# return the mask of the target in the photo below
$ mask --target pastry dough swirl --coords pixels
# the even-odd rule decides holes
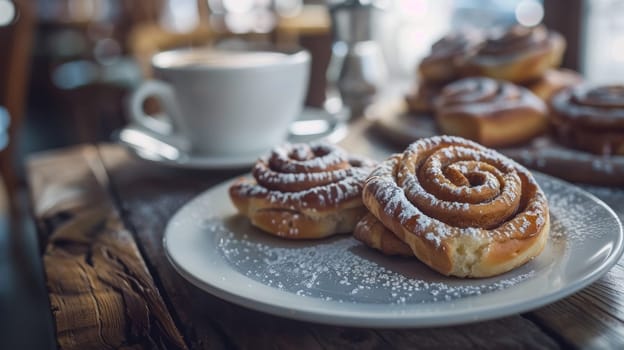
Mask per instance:
[[[624,155],[624,85],[609,85],[595,86],[584,84],[558,93],[552,98],[553,116],[553,122],[560,140],[564,143],[596,154],[613,155]]]
[[[275,148],[268,156],[258,160],[252,170],[253,179],[242,178],[235,182],[230,189],[230,196],[238,211],[251,218],[252,224],[272,234],[294,239],[309,238],[319,238],[338,233],[350,232],[365,212],[361,199],[361,192],[363,181],[372,169],[373,163],[367,160],[351,156],[336,146],[325,144],[289,144]]]
[[[446,275],[481,277],[502,273],[522,264],[541,252],[548,234],[549,216],[546,198],[528,170],[498,153],[467,140],[457,137],[441,136],[418,141],[409,146],[403,153],[392,156],[375,169],[366,181],[363,192],[363,201],[372,214],[388,229],[385,234],[392,234],[411,248],[413,254],[430,267]],[[367,232],[356,232],[356,236],[363,236]]]
[[[470,75],[482,75],[497,79],[507,80],[516,83],[523,83],[532,81],[540,78],[546,70],[559,66],[565,49],[565,40],[561,35],[542,26],[528,27],[517,25],[506,29],[497,31],[492,31],[486,41],[475,54],[468,59],[465,66],[465,74]]]
[[[435,102],[436,119],[440,128],[444,133],[468,138],[489,147],[503,147],[523,143],[546,131],[548,124],[547,115],[547,108],[544,102],[527,89],[508,82],[481,77],[463,79],[445,86]]]
[[[423,81],[430,85],[442,85],[458,78],[461,73],[460,68],[468,56],[473,54],[483,42],[483,37],[482,33],[475,31],[461,32],[448,34],[437,41],[432,45],[430,53],[419,63],[418,70]]]

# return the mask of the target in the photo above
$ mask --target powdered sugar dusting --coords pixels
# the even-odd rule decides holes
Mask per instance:
[[[405,152],[390,157],[379,166],[366,181],[363,197],[370,198],[390,217],[398,218],[403,230],[431,241],[440,248],[447,237],[464,236],[473,238],[506,239],[530,235],[541,230],[545,222],[547,206],[545,197],[530,173],[522,166],[500,154],[465,139],[448,136],[439,136],[420,140],[410,145]],[[522,193],[526,193],[525,206],[518,211]],[[484,230],[474,230],[468,226],[479,225]],[[473,185],[471,179],[480,178],[480,184]],[[383,220],[378,213],[373,213]]]
[[[469,303],[483,303],[481,296],[491,293],[495,299],[500,291],[520,288],[519,293],[541,293],[528,287],[545,285],[560,273],[584,265],[590,255],[595,263],[598,254],[611,254],[606,250],[599,248],[613,241],[615,218],[605,209],[570,185],[538,175],[537,179],[549,199],[551,211],[551,236],[543,253],[525,265],[500,276],[484,279],[461,279],[444,277],[413,258],[388,257],[368,248],[347,235],[316,241],[293,241],[270,237],[253,228],[244,217],[234,215],[235,209],[227,204],[227,183],[202,196],[185,208],[169,223],[175,235],[167,234],[167,241],[181,240],[193,231],[191,248],[173,255],[179,261],[179,254],[193,256],[192,261],[197,261],[198,257],[206,257],[200,269],[215,279],[228,279],[233,275],[240,275],[247,284],[237,284],[238,288],[254,288],[259,283],[289,294],[305,296],[309,298],[355,304],[399,305],[399,309],[415,311],[408,306],[443,304],[453,308],[464,300]],[[165,204],[158,201],[145,204],[145,208],[154,208]],[[480,229],[470,228],[466,231],[475,234]],[[553,282],[554,289],[562,286],[558,282]],[[219,269],[211,270],[212,264]]]
[[[349,156],[341,149],[336,146],[328,144],[286,144],[273,149],[270,156],[259,160],[254,166],[252,173],[254,180],[245,180],[234,186],[232,190],[240,196],[247,198],[251,197],[264,198],[271,204],[291,210],[303,210],[313,207],[334,207],[345,201],[358,198],[365,178],[371,170],[373,163],[363,159]]]
[[[241,236],[225,230],[222,234],[218,245],[224,257],[241,273],[268,286],[305,296],[350,303],[366,302],[371,303],[412,304],[451,301],[461,298],[479,295],[508,288],[534,276],[535,270],[530,270],[509,277],[470,282],[454,279],[447,279],[429,270],[414,259],[389,259],[382,257],[381,261],[369,257],[380,258],[373,252],[368,250],[351,237],[343,237],[317,244],[289,247],[281,247],[255,241],[253,234]],[[409,269],[417,266],[416,273],[410,273]],[[388,259],[391,263],[385,266],[381,262]]]

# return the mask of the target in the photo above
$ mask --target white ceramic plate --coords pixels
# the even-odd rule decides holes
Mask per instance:
[[[165,140],[163,136],[158,135],[140,126],[128,125],[117,133],[115,139],[132,153],[139,158],[162,165],[179,168],[214,170],[223,169],[238,169],[251,167],[263,152],[247,154],[226,156],[204,155],[187,152],[175,146],[175,142]],[[313,108],[305,108],[296,122],[291,125],[291,133],[288,139],[289,142],[307,142],[319,140],[324,140],[335,143],[341,140],[347,133],[347,126],[345,121],[348,117],[348,110],[344,110],[335,115],[329,113],[323,109]]]
[[[384,256],[364,246],[348,235],[317,241],[287,241],[264,234],[251,226],[246,219],[237,215],[227,193],[229,182],[216,186],[185,205],[169,222],[164,239],[164,247],[169,260],[181,275],[200,288],[225,300],[251,308],[285,317],[330,324],[369,327],[421,327],[458,324],[495,318],[527,311],[558,300],[587,286],[609,270],[621,256],[623,248],[622,226],[614,212],[599,200],[581,189],[556,179],[538,174],[537,178],[549,199],[552,220],[551,237],[543,253],[522,267],[500,276],[484,279],[460,279],[441,276],[414,259]]]

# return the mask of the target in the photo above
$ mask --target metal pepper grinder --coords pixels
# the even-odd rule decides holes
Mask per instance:
[[[327,77],[330,88],[327,96],[331,96],[333,90],[338,92],[343,104],[350,108],[352,117],[362,116],[365,108],[369,105],[387,78],[387,70],[381,49],[376,41],[372,40],[372,26],[375,14],[382,9],[378,1],[370,0],[347,0],[333,3],[330,7],[333,35],[332,58],[329,65]]]

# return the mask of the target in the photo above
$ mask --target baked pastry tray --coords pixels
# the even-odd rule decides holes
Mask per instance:
[[[503,154],[528,167],[569,181],[597,185],[624,186],[624,156],[601,156],[565,147],[559,144],[548,134],[534,139],[528,144],[509,148],[497,149]],[[384,137],[399,147],[403,147],[420,138],[433,136],[439,134],[433,118],[428,115],[416,115],[408,113],[406,103],[400,98],[391,98],[372,105],[366,112],[366,116],[373,121],[375,129]]]

